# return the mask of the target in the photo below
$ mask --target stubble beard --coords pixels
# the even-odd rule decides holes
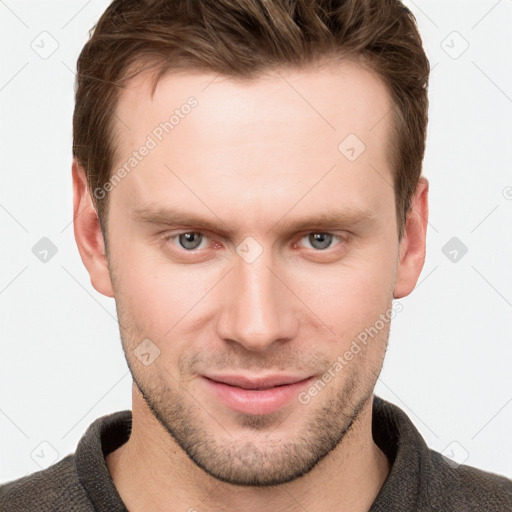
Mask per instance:
[[[240,414],[238,424],[244,431],[244,435],[238,438],[223,427],[222,422],[206,412],[205,407],[178,384],[172,387],[158,372],[139,374],[135,369],[140,367],[137,362],[127,356],[127,361],[135,383],[153,415],[185,453],[198,467],[216,479],[233,485],[244,486],[277,486],[297,479],[305,475],[347,438],[357,424],[361,413],[372,398],[376,381],[381,370],[384,357],[384,352],[380,363],[373,368],[365,366],[365,354],[359,354],[362,360],[343,369],[349,373],[342,388],[337,390],[326,388],[308,405],[297,403],[294,408],[304,407],[304,414],[309,416],[293,438],[277,438],[271,435],[287,418],[277,413],[266,415],[248,415]],[[212,425],[215,431],[222,433],[222,440],[214,435],[207,425]],[[323,392],[332,394],[328,399],[322,397]]]

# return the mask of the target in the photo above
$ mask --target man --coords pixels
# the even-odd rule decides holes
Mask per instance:
[[[79,58],[74,123],[74,227],[78,249],[96,290],[116,300],[122,344],[133,379],[133,408],[101,418],[91,425],[74,453],[48,469],[1,486],[1,510],[144,511],[297,510],[378,511],[425,510],[484,511],[512,510],[512,481],[468,466],[455,467],[427,446],[407,416],[395,406],[372,395],[386,351],[394,302],[412,292],[424,263],[429,184],[421,174],[427,119],[428,63],[411,13],[397,1],[249,1],[114,1],[107,9]]]

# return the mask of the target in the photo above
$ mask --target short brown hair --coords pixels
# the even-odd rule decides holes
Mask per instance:
[[[93,191],[103,187],[110,177],[115,156],[115,113],[120,91],[127,82],[137,74],[150,68],[156,70],[154,87],[161,76],[172,70],[203,70],[235,78],[250,79],[265,71],[286,67],[301,67],[327,57],[343,56],[360,59],[372,69],[385,83],[393,101],[394,142],[391,156],[394,172],[394,187],[399,238],[403,234],[406,216],[421,173],[425,144],[428,115],[428,95],[429,63],[424,51],[414,16],[399,0],[114,0],[99,19],[77,61],[76,99],[73,120],[73,154],[86,174],[89,189]],[[101,200],[92,194],[105,238],[108,196]]]

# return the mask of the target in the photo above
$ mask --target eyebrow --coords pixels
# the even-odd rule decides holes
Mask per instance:
[[[286,214],[273,225],[268,231],[301,231],[309,229],[321,229],[330,230],[351,227],[377,219],[375,213],[369,210],[353,207],[348,207],[342,210],[336,209],[300,218],[292,219],[290,214]],[[171,226],[213,231],[226,235],[231,235],[235,233],[235,229],[231,228],[218,217],[205,218],[193,212],[187,212],[176,208],[156,206],[138,207],[132,213],[132,219],[137,222],[163,226]]]

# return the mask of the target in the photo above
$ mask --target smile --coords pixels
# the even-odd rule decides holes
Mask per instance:
[[[201,377],[208,393],[212,395],[220,403],[234,411],[246,414],[263,415],[278,411],[295,399],[300,391],[309,384],[313,377],[282,375],[267,376],[263,378],[255,378],[239,375],[210,375]]]

